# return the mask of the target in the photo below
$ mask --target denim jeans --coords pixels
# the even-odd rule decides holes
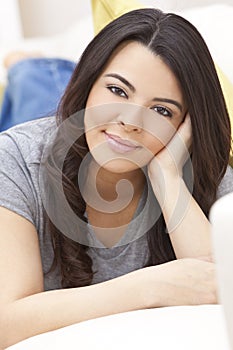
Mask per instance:
[[[0,114],[0,131],[5,130],[17,124],[25,122],[30,120],[48,116],[54,114],[57,108],[60,99],[64,91],[76,65],[76,63],[68,60],[56,58],[28,58],[20,61],[10,67],[8,71],[8,83],[4,92]]]

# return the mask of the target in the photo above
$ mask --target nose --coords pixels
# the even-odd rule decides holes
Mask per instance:
[[[125,131],[129,133],[130,132],[135,132],[139,133],[141,132],[141,128],[138,126],[126,123],[122,121],[119,121],[119,125],[123,127]]]
[[[128,106],[124,106],[124,107],[120,114],[118,115],[117,120],[118,124],[127,132],[135,132],[140,133],[142,130],[142,110],[141,106],[129,105]]]

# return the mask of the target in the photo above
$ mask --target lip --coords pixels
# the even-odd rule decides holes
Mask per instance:
[[[106,132],[104,132],[106,140],[110,148],[115,151],[119,153],[125,153],[134,151],[139,148],[139,146],[133,142],[128,140],[123,139],[119,136],[118,135],[110,134]]]

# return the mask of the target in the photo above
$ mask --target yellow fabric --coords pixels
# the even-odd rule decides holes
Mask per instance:
[[[227,77],[220,68],[216,65],[216,68],[221,85],[225,99],[230,117],[231,121],[231,125],[233,126],[233,85]],[[233,136],[233,129],[232,131],[232,138]]]
[[[94,33],[96,34],[111,21],[129,11],[145,7],[141,3],[136,0],[93,0],[91,1],[92,7],[92,13],[93,19]]]
[[[216,67],[219,78],[223,92],[227,106],[228,112],[230,117],[231,125],[231,131],[232,141],[233,139],[233,85],[229,80],[227,77],[220,68],[216,65]],[[232,167],[233,165],[233,150],[232,148],[230,158],[230,163]],[[233,145],[232,143],[232,147],[233,149]]]

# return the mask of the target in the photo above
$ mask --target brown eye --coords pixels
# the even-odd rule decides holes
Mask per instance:
[[[151,109],[158,113],[164,116],[164,117],[168,117],[170,118],[172,117],[172,113],[166,108],[162,106],[156,106]]]
[[[114,94],[119,96],[122,97],[126,98],[128,97],[126,93],[125,94],[124,90],[118,87],[114,86],[108,86],[107,88]]]

